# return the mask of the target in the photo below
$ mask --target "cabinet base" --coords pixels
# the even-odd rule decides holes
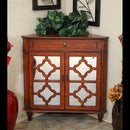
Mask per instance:
[[[97,114],[98,117],[98,122],[102,122],[102,120],[104,116],[104,113],[102,112]],[[32,119],[33,112],[27,112],[28,121],[31,121]],[[65,113],[86,113],[86,112],[75,112],[73,111],[73,112],[68,111],[68,112],[65,112]],[[48,111],[44,113],[48,113]],[[56,113],[56,112],[52,112],[52,113]],[[57,112],[57,113],[60,113],[60,112]],[[88,113],[88,114],[91,114],[91,113]],[[93,113],[93,112],[92,112]]]

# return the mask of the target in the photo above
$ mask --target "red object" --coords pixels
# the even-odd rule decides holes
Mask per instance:
[[[9,42],[7,40],[7,53],[12,49],[10,48],[14,46]]]
[[[7,65],[9,65],[11,58],[12,57],[7,56]]]
[[[14,130],[14,129],[16,122],[18,111],[18,102],[17,98],[13,92],[9,90],[7,92],[7,126],[8,130]]]

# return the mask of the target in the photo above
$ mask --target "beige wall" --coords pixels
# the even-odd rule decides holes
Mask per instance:
[[[26,115],[24,111],[23,112],[24,102],[23,96],[24,96],[23,75],[23,59],[22,44],[22,40],[21,35],[31,34],[36,32],[34,30],[38,22],[37,22],[36,18],[38,17],[42,17],[46,16],[47,12],[48,11],[41,10],[43,11],[33,11],[32,8],[32,0],[8,0],[8,26],[7,24],[8,30],[8,38],[9,40],[14,46],[8,54],[8,55],[12,57],[12,59],[9,66],[8,67],[8,89],[14,91],[17,97],[18,97],[19,107],[19,111],[17,121],[21,120],[26,119]],[[121,62],[122,58],[122,47],[118,38],[118,37],[122,32],[122,0],[101,0],[101,10],[100,27],[95,27],[89,26],[88,31],[92,34],[97,34],[107,36],[109,36],[108,57],[108,75],[107,89],[111,88],[115,84],[117,84],[121,82],[121,76],[122,66]],[[61,10],[66,14],[67,14],[72,11],[72,0],[62,0],[62,6]],[[113,104],[113,102],[112,104],[108,98],[107,101],[107,108],[108,112],[104,115],[104,120],[111,122],[111,112]]]

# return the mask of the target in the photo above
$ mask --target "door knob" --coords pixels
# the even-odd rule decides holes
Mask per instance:
[[[66,43],[62,44],[65,46],[68,44]]]

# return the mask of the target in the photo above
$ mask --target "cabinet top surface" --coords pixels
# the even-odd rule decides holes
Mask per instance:
[[[69,39],[72,40],[72,39],[77,40],[75,39],[81,40],[79,39],[86,40],[99,40],[106,39],[110,38],[105,36],[95,35],[91,34],[83,36],[69,37],[64,37],[54,34],[56,35],[46,35],[46,36],[34,34],[29,34],[31,35],[23,35],[22,38],[27,39],[62,39],[60,40],[64,39],[69,40]]]

